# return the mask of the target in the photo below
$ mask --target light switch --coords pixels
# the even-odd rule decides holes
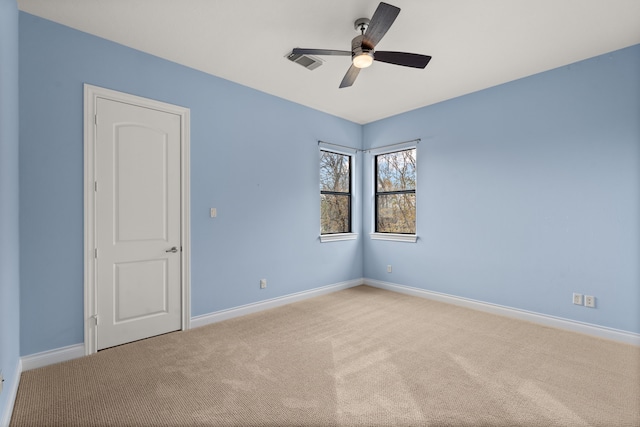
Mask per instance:
[[[217,215],[217,209],[215,208],[210,208],[210,216],[211,218],[215,218]]]

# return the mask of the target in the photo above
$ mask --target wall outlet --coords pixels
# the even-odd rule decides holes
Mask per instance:
[[[387,265],[387,272],[390,273],[392,272],[392,265]]]
[[[210,217],[213,218],[217,217],[217,209],[215,208],[210,208]]]
[[[578,293],[573,293],[573,304],[579,305],[583,305],[583,295]]]
[[[267,286],[267,280],[265,279],[261,279],[260,282],[260,289],[265,289]]]
[[[586,307],[595,308],[595,296],[585,295],[584,299],[585,301],[585,305]]]

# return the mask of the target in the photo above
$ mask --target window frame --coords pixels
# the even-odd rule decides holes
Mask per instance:
[[[320,160],[323,152],[340,155],[348,157],[349,163],[349,192],[337,192],[320,190],[320,197],[324,194],[335,195],[348,195],[349,211],[348,213],[349,217],[349,232],[331,233],[322,233],[322,228],[321,217],[320,220],[319,237],[321,242],[328,242],[350,240],[355,240],[358,234],[354,232],[354,221],[355,192],[354,193],[355,185],[355,154],[344,150],[329,148],[319,145],[318,170],[320,173]]]
[[[372,157],[372,169],[373,173],[372,178],[372,217],[370,238],[373,240],[383,240],[415,243],[418,238],[418,209],[417,205],[418,169],[417,165],[418,157],[418,149],[416,141],[405,144],[393,144],[393,148],[390,147],[370,150]],[[414,194],[416,201],[416,215],[415,233],[397,233],[381,232],[377,231],[378,209],[377,201],[380,194],[384,195],[395,194]],[[377,187],[378,173],[378,167],[377,156],[398,152],[411,150],[415,150],[416,165],[415,172],[415,179],[416,183],[413,190],[406,190],[386,192],[379,192]]]

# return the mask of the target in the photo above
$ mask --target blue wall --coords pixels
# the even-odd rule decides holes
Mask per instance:
[[[83,342],[83,83],[87,83],[187,107],[191,109],[191,166],[192,316],[363,277],[361,241],[319,243],[319,206],[318,139],[360,148],[362,135],[362,126],[122,46],[25,13],[20,13],[20,95],[21,323],[21,355],[26,355]],[[259,279],[268,279],[268,289],[259,290]],[[217,207],[218,218],[209,217],[209,207]]]
[[[640,207],[640,45],[635,46],[363,126],[364,144],[369,148],[421,137],[418,148],[417,221],[419,240],[416,244],[364,240],[365,277],[634,332],[640,332]],[[597,310],[572,305],[572,292],[597,296]],[[364,197],[363,218],[372,216],[371,197]],[[366,159],[364,177],[371,177],[371,160]],[[365,179],[364,195],[373,194]],[[393,273],[386,273],[387,264],[393,265]]]
[[[24,13],[20,13],[20,281],[21,355],[26,355],[83,342],[83,82],[191,108],[192,316],[363,277],[425,289],[639,333],[639,213],[640,151],[639,106],[640,45],[362,126],[122,46]],[[319,243],[318,139],[356,147],[374,147],[421,137],[418,153],[418,243],[369,241],[371,206],[369,179],[372,173],[369,154],[358,159],[362,169],[356,190],[361,197],[354,215],[358,241]],[[573,306],[570,299],[573,291],[597,296],[597,309]],[[259,278],[268,278],[269,288],[259,291]],[[209,207],[218,208],[218,218],[209,219]],[[386,273],[386,264],[393,264],[393,273]],[[8,198],[17,198],[14,188]]]
[[[9,385],[16,382],[18,373],[19,349],[19,211],[18,145],[19,147],[18,121],[18,11],[15,0],[0,0],[0,367],[6,380],[4,389],[0,396],[0,424],[6,414],[10,413],[9,402],[10,389]]]

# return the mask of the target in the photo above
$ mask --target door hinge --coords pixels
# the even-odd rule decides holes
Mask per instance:
[[[99,322],[98,321],[98,315],[96,314],[92,315],[91,317],[94,321],[95,322],[95,326],[97,326]]]
[[[98,256],[98,249],[96,248],[94,248],[94,258],[96,258],[97,260]]]
[[[97,114],[95,115],[94,116],[94,122],[96,126],[98,123],[98,118]]]
[[[97,193],[98,188],[97,181],[94,181],[94,191],[96,191]]]

